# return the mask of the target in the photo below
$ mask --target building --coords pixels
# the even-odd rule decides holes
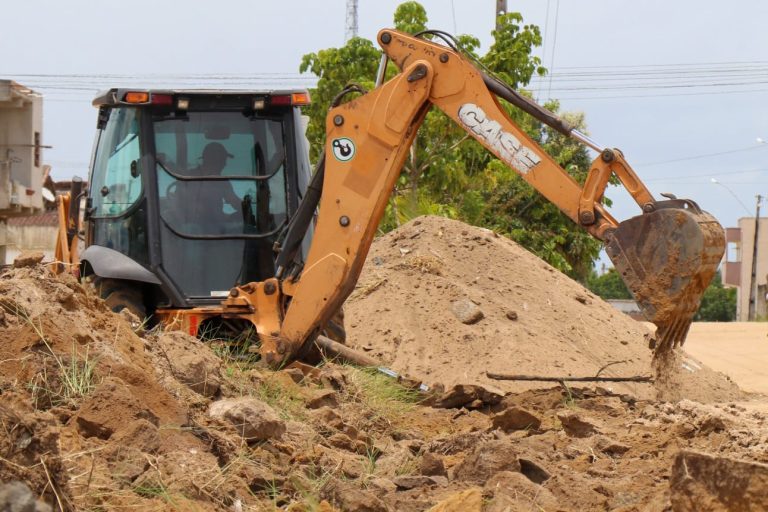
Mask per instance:
[[[737,321],[748,321],[749,315],[750,287],[755,240],[755,217],[747,217],[738,219],[738,227],[726,228],[726,244],[725,261],[723,267],[723,284],[729,286],[737,287]],[[768,319],[768,305],[766,298],[768,291],[768,218],[760,217],[758,224],[756,270],[755,279],[756,283],[755,306],[756,319]]]
[[[617,310],[631,317],[632,319],[640,321],[646,321],[646,318],[635,301],[631,299],[606,299],[606,302],[612,306]]]
[[[20,253],[27,251],[38,251],[44,253],[44,261],[48,262],[54,260],[56,241],[59,232],[58,203],[56,199],[61,195],[70,191],[72,182],[68,181],[54,182],[48,173],[43,186],[47,191],[44,198],[44,207],[42,211],[34,214],[14,217],[7,220],[7,232],[5,252],[5,261],[0,260],[0,264],[11,264]],[[84,198],[81,202],[81,212],[84,207]],[[87,181],[83,185],[87,187]]]
[[[42,96],[28,88],[11,80],[0,80],[0,262],[6,261],[7,227],[7,220],[19,216],[34,214],[41,211],[43,207],[42,186],[44,175],[42,160]]]

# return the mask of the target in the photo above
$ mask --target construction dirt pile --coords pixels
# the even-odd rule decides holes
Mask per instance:
[[[68,277],[53,278],[44,267],[20,260],[19,266],[0,273],[0,510],[287,511],[460,511],[465,512],[612,510],[759,510],[768,509],[768,411],[757,408],[767,402],[700,403],[688,400],[664,402],[615,386],[562,388],[558,386],[504,393],[487,387],[454,386],[441,393],[419,393],[378,371],[329,362],[317,368],[298,364],[274,372],[250,357],[248,347],[229,347],[223,342],[205,344],[183,333],[149,330],[129,314],[113,314],[95,294]],[[447,344],[457,331],[464,346],[451,367],[478,377],[478,362],[495,349],[489,324],[509,322],[523,340],[536,335],[544,355],[559,363],[558,372],[595,372],[600,365],[597,342],[609,344],[611,315],[596,299],[507,242],[465,226],[452,235],[456,244],[473,257],[497,246],[509,248],[509,266],[534,261],[542,286],[521,288],[527,295],[523,301],[506,270],[488,273],[500,261],[489,258],[463,282],[449,266],[470,265],[470,256],[456,261],[443,239],[455,223],[424,219],[399,231],[408,235],[393,245],[393,234],[378,242],[373,257],[383,259],[375,267],[387,280],[377,285],[367,273],[368,297],[359,296],[346,316],[359,324],[364,321],[354,309],[375,294],[394,296],[388,286],[404,286],[399,305],[382,305],[366,319],[377,324],[397,306],[403,317],[427,307],[425,288],[451,311],[451,302],[467,296],[478,301],[485,317],[474,324],[450,325],[453,313],[438,315],[423,328],[442,332]],[[646,373],[643,332],[619,316],[612,359],[630,359],[629,372]],[[394,318],[389,329],[365,340],[383,356],[385,340],[407,335]],[[574,311],[582,309],[583,329],[562,342],[561,354],[553,348],[559,334],[570,334]],[[530,297],[547,297],[562,316],[545,330],[538,324],[555,315]],[[494,281],[510,300],[503,305],[480,287]],[[520,347],[495,368],[506,371],[527,353]],[[536,362],[531,351],[525,372],[544,372],[549,362]],[[443,366],[435,369],[443,383],[457,382]],[[407,352],[426,360],[428,344],[420,340],[420,349]],[[440,347],[432,359],[450,361]],[[421,230],[427,222],[437,227],[434,235]],[[431,240],[428,251],[417,252],[417,245]],[[469,233],[482,233],[484,243],[468,238]],[[400,338],[400,350],[406,350],[409,339]],[[399,259],[385,255],[391,246]],[[547,285],[560,289],[547,296]]]
[[[651,376],[650,331],[642,324],[633,320],[512,241],[487,230],[440,217],[426,216],[412,221],[374,241],[357,288],[346,303],[348,343],[378,358],[396,371],[433,386],[475,383],[513,392],[540,387],[542,382],[491,380],[486,373],[558,377],[625,376]],[[632,383],[611,384],[607,387],[643,398],[686,399],[711,402],[739,399],[741,393],[734,383],[683,353],[676,356],[675,374],[664,379],[664,388],[657,390],[652,384]]]

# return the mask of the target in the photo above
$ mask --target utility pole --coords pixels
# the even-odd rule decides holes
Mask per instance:
[[[756,294],[757,288],[756,277],[758,253],[760,207],[762,199],[762,195],[757,195],[755,220],[754,229],[754,236],[750,283],[749,307],[748,312],[748,321],[756,321]]]
[[[347,0],[346,13],[345,36],[345,43],[358,35],[358,0]]]
[[[495,0],[495,15],[494,17],[496,30],[499,30],[501,28],[498,21],[499,16],[507,13],[507,0]]]

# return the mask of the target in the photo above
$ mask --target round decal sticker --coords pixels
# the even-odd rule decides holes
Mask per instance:
[[[351,160],[354,157],[356,148],[354,143],[351,139],[344,137],[332,140],[332,150],[334,155],[337,160],[344,162]]]

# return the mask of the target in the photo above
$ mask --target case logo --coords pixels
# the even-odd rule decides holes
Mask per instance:
[[[483,110],[478,105],[467,103],[461,106],[458,113],[460,121],[483,141],[503,160],[519,173],[524,175],[531,171],[542,159],[531,149],[521,144],[515,136],[505,131],[498,122],[488,118]]]
[[[350,160],[354,157],[356,150],[354,142],[351,139],[343,137],[332,140],[332,150],[335,158],[342,162],[346,162]]]

